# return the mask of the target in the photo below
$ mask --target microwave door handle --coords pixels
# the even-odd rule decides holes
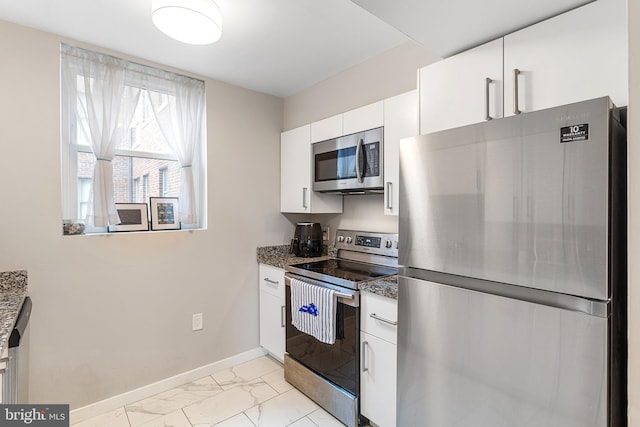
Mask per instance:
[[[356,149],[356,173],[359,184],[363,182],[363,171],[361,168],[361,160],[364,153],[362,148],[364,142],[362,138],[361,137],[358,141]]]

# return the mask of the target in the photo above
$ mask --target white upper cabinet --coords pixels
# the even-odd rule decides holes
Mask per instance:
[[[477,123],[485,120],[553,107],[608,95],[618,107],[628,105],[627,25],[626,0],[598,0],[586,5],[425,67],[419,70],[420,114],[420,134]]]
[[[384,100],[384,177],[385,181],[384,194],[384,215],[398,215],[399,197],[399,143],[401,139],[418,135],[418,92],[415,90]]]
[[[626,0],[599,0],[529,27],[504,37],[505,112],[505,116],[513,115],[518,108],[522,113],[609,95],[617,106],[626,106],[628,102],[627,51],[627,25]],[[517,81],[518,91],[518,106],[515,105],[515,68],[520,71]]]
[[[292,213],[342,213],[342,196],[316,193],[312,189],[312,172],[311,161],[312,157],[311,146],[311,125],[306,125],[281,133],[281,212]]]
[[[343,136],[343,114],[339,114],[316,122],[311,123],[311,143],[319,142],[338,137]]]
[[[384,120],[384,112],[383,101],[379,101],[353,110],[348,111],[343,114],[343,134],[347,135],[383,126]]]
[[[502,117],[503,55],[502,38],[432,64],[419,70],[420,112],[420,134],[423,134],[479,122],[491,118]]]

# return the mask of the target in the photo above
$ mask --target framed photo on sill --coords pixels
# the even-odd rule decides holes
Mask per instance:
[[[145,203],[117,203],[115,204],[121,223],[114,225],[109,225],[108,230],[110,232],[139,231],[149,231],[149,224],[148,205]]]
[[[176,197],[150,197],[151,219],[151,230],[175,230],[181,228],[179,210],[179,199]]]

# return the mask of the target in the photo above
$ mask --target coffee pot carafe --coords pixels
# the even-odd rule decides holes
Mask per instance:
[[[294,235],[290,245],[290,253],[300,257],[316,257],[322,255],[323,250],[322,245],[322,228],[320,223],[306,222],[304,223],[298,223],[296,226]]]

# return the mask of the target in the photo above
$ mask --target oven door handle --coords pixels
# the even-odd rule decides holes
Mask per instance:
[[[354,294],[347,294],[335,291],[334,290],[334,295],[337,297],[345,299],[349,299],[353,300],[354,298]]]
[[[285,285],[290,288],[291,284],[291,280],[295,278],[295,279],[318,286],[325,288],[334,289],[334,295],[340,300],[337,302],[354,307],[359,307],[360,305],[359,292],[356,290],[352,292],[341,292],[340,287],[324,283],[320,281],[307,277],[303,277],[287,271],[285,274]]]

